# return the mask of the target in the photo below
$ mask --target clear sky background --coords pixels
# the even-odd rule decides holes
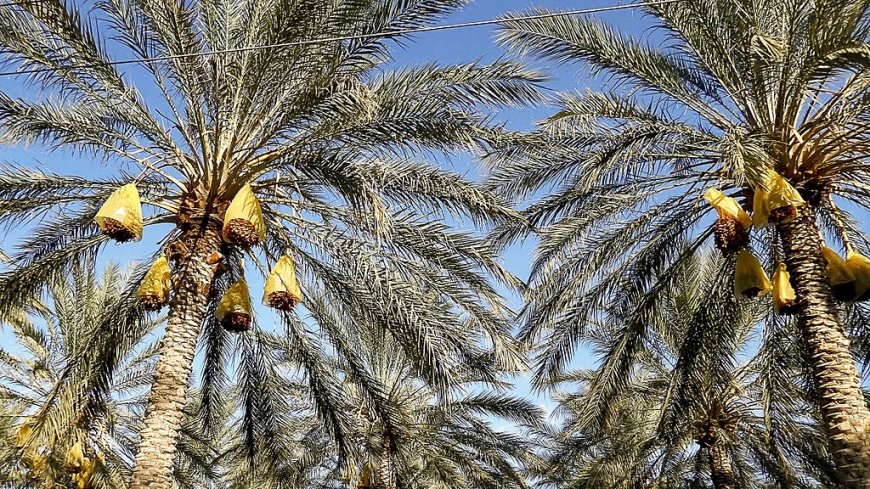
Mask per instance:
[[[477,61],[492,61],[509,55],[495,45],[493,25],[421,34],[397,50],[393,67],[432,62],[443,64],[465,63]],[[38,146],[28,147],[0,148],[0,160],[31,166],[38,165],[56,173],[92,176],[111,174],[116,170],[115,166],[96,161],[89,157],[60,152],[50,153]],[[491,19],[506,13],[525,10],[535,7],[560,10],[571,10],[624,4],[629,2],[614,0],[475,0],[465,9],[443,20],[442,24]],[[600,80],[592,80],[579,66],[557,66],[553,63],[528,60],[530,64],[548,73],[553,79],[546,85],[552,90],[572,90],[601,87]],[[104,250],[103,259],[123,264],[147,258],[155,249],[166,228],[148,228],[142,242],[131,245],[109,244]],[[637,10],[630,9],[602,14],[594,14],[596,18],[605,20],[623,33],[650,35],[650,20]],[[552,110],[548,107],[512,110],[496,115],[513,129],[530,129],[535,121],[548,115]],[[516,275],[526,279],[532,254],[532,242],[510,248],[503,258],[506,266]],[[483,170],[467,157],[461,157],[447,163],[451,169],[476,180],[483,178]],[[527,379],[518,379],[517,394],[530,396],[549,409],[552,405],[547,396],[536,396],[529,392]],[[13,248],[12,243],[24,234],[18,231],[10,233],[0,228],[0,239],[6,252]],[[0,90],[13,96],[21,92],[21,86],[12,78],[0,79]],[[582,350],[576,356],[575,365],[579,367],[592,367],[593,359]],[[257,312],[261,324],[268,322],[271,313],[261,305]],[[136,67],[124,68],[135,84],[137,78]],[[0,332],[0,344],[8,345],[8,332]],[[92,5],[92,0],[77,3],[83,11]],[[510,296],[511,305],[519,306],[518,297]],[[252,290],[257,290],[256,285],[252,283]]]
[[[396,65],[404,65],[434,60],[440,63],[464,63],[476,61],[493,61],[505,57],[517,58],[495,44],[495,26],[483,26],[454,30],[419,34],[414,38],[415,42],[396,52]],[[476,0],[463,10],[451,16],[441,23],[459,23],[494,18],[509,12],[527,11],[533,8],[542,8],[554,10],[574,10],[627,4],[632,2],[607,0]],[[523,61],[549,75],[551,79],[545,86],[553,92],[601,88],[606,80],[591,77],[586,69],[578,65],[561,65],[531,58]],[[650,28],[651,19],[638,9],[627,9],[591,15],[592,17],[605,21],[626,34],[646,36],[655,34]],[[513,129],[526,130],[534,127],[535,121],[545,118],[553,112],[552,107],[540,107],[509,110],[496,115]],[[534,242],[529,241],[508,249],[503,256],[505,266],[516,275],[527,279],[533,255]],[[524,376],[516,380],[516,394],[529,397],[550,412],[554,406],[549,394],[532,392],[529,386],[528,377]],[[485,170],[467,159],[455,161],[453,169],[472,179],[481,179],[485,177]],[[573,366],[577,368],[593,367],[595,360],[586,349],[581,347],[574,358]],[[521,300],[503,288],[515,308],[520,308]]]

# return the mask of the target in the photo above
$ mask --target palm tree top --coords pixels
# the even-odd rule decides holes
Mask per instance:
[[[513,200],[525,200],[546,189],[548,194],[533,200],[523,212],[529,224],[505,223],[494,236],[502,245],[535,232],[543,238],[535,253],[524,317],[524,337],[531,340],[559,323],[574,325],[555,332],[551,350],[559,361],[544,368],[556,372],[564,366],[589,319],[635,303],[641,316],[654,313],[641,298],[654,295],[682,263],[714,234],[707,225],[714,210],[701,197],[708,188],[718,188],[751,213],[755,189],[764,189],[771,170],[781,175],[821,214],[821,225],[831,246],[867,252],[870,242],[860,227],[860,214],[867,209],[867,114],[870,109],[861,87],[867,80],[867,69],[856,57],[868,46],[867,4],[857,1],[808,3],[795,6],[779,1],[752,2],[713,0],[647,7],[658,36],[668,40],[652,46],[594,20],[572,17],[504,21],[498,40],[516,51],[589,67],[614,82],[604,90],[559,94],[555,114],[541,122],[537,131],[504,143],[492,153],[490,186]],[[761,233],[750,242],[770,268],[776,260],[775,236]],[[827,14],[843,10],[843,19]]]
[[[2,59],[10,67],[46,69],[18,78],[30,90],[18,96],[0,93],[0,140],[9,143],[38,143],[48,150],[81,152],[109,165],[111,177],[65,176],[6,162],[0,168],[0,222],[26,227],[30,233],[10,253],[10,267],[0,275],[0,315],[34,294],[78,260],[103,250],[108,239],[93,223],[100,205],[123,184],[135,183],[143,205],[144,240],[160,242],[136,273],[139,278],[159,256],[169,257],[175,279],[191,267],[191,255],[203,263],[199,289],[175,280],[172,298],[189,289],[199,295],[171,306],[167,331],[195,343],[191,324],[201,325],[200,343],[204,352],[202,417],[207,421],[219,408],[228,373],[223,363],[238,351],[244,392],[266,405],[279,394],[264,387],[267,359],[257,359],[272,338],[257,322],[247,335],[228,337],[213,316],[223,293],[246,274],[267,274],[283,255],[293,257],[304,306],[280,313],[280,328],[331,436],[340,440],[350,424],[335,386],[341,384],[325,359],[333,349],[353,367],[373,403],[381,398],[381,385],[366,383],[356,339],[368,329],[388,330],[421,379],[443,393],[458,383],[458,366],[473,365],[492,380],[501,368],[516,369],[520,358],[510,336],[510,312],[490,278],[518,288],[521,282],[505,270],[478,231],[462,232],[452,224],[467,220],[483,227],[518,218],[501,198],[432,163],[442,155],[482,151],[509,133],[488,114],[491,109],[539,101],[542,75],[510,61],[443,66],[431,64],[389,70],[390,46],[404,37],[389,32],[430,24],[466,3],[459,0],[203,1],[106,0],[84,14],[73,4],[52,0],[9,7],[0,20]],[[261,205],[265,236],[251,250],[215,239],[232,199],[248,187]],[[123,317],[142,314],[131,287],[115,313]],[[292,41],[379,34],[384,37],[297,44]],[[174,226],[164,237],[149,234],[157,223]],[[111,65],[115,59],[139,59],[136,65]],[[172,378],[186,377],[190,359]],[[184,405],[181,397],[172,399],[173,413]],[[283,45],[273,49],[247,49],[266,45]],[[165,347],[181,344],[175,335]]]

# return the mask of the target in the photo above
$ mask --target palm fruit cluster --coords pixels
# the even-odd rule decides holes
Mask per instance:
[[[725,195],[720,191],[714,188],[710,188],[705,192],[704,197],[717,211],[718,217],[714,225],[714,234],[716,246],[724,253],[730,253],[737,252],[746,247],[749,241],[749,229],[752,222],[750,217],[734,199]]]
[[[138,299],[143,308],[150,311],[154,311],[159,310],[168,303],[168,301],[171,285],[171,275],[169,263],[166,257],[160,256],[152,265],[144,277],[137,292]]]
[[[790,282],[790,276],[784,263],[778,263],[772,280],[773,290],[773,308],[775,313],[779,314],[790,315],[795,312],[795,308],[796,294]]]
[[[724,254],[737,252],[734,286],[737,297],[760,297],[772,292],[774,311],[778,314],[794,314],[797,300],[795,291],[790,281],[790,275],[784,263],[776,263],[772,281],[768,276],[759,260],[747,249],[750,226],[762,227],[772,223],[784,223],[797,216],[799,207],[806,204],[801,195],[783,176],[771,171],[766,177],[764,186],[753,190],[753,210],[751,219],[735,199],[712,187],[704,193],[705,200],[717,211],[718,217],[713,229],[716,245]],[[845,259],[830,248],[824,247],[821,252],[826,261],[832,293],[837,300],[851,302],[870,300],[870,259],[858,253],[847,244],[847,253]]]
[[[763,296],[770,292],[773,288],[772,284],[759,260],[747,249],[742,249],[738,255],[735,270],[735,279],[734,281],[735,293],[738,297],[744,297],[751,298]]]
[[[787,222],[795,218],[798,212],[798,207],[806,204],[800,193],[782,176],[772,171],[767,174],[763,187],[754,189],[753,206],[753,222],[756,227],[762,227],[770,223],[778,224]]]
[[[822,248],[822,254],[825,259],[830,283],[833,295],[837,300],[850,303],[870,300],[870,259],[854,250],[851,246],[847,246],[846,259],[842,258],[837,252],[827,247]]]
[[[64,467],[66,471],[72,474],[71,478],[76,485],[77,489],[88,489],[92,487],[95,474],[98,470],[98,464],[103,462],[102,454],[97,453],[97,458],[93,459],[85,456],[81,442],[76,442],[73,446],[67,453],[66,459]]]
[[[244,332],[249,330],[252,324],[253,308],[251,303],[248,285],[244,278],[240,278],[227,289],[217,307],[216,314],[218,320],[224,329],[231,332]]]
[[[47,453],[40,453],[40,451],[28,447],[31,438],[33,434],[33,425],[26,420],[19,428],[14,446],[16,450],[24,452],[21,455],[21,466],[27,470],[27,478],[32,481],[39,481],[45,477],[48,466]]]
[[[300,289],[296,280],[295,263],[291,257],[285,255],[280,258],[276,264],[266,282],[265,287],[263,301],[264,304],[277,310],[288,311],[300,303],[302,298]]]
[[[97,453],[95,458],[91,458],[85,455],[85,451],[81,441],[77,441],[67,450],[63,465],[64,470],[69,474],[70,480],[76,489],[93,489],[95,476],[100,469],[100,465],[105,465],[102,453]],[[55,477],[49,473],[50,464],[49,459],[51,453],[43,447],[38,450],[27,448],[33,433],[33,427],[29,422],[25,422],[19,429],[14,448],[25,451],[21,459],[21,466],[27,469],[27,476],[31,481],[40,482],[45,482]]]
[[[222,230],[223,237],[226,242],[243,248],[248,249],[265,239],[265,224],[260,204],[249,185],[245,185],[237,193],[229,205],[225,214],[224,223]]]
[[[134,184],[126,184],[115,190],[104,203],[98,211],[95,218],[103,233],[118,242],[124,242],[141,239],[143,227],[142,209],[138,191]]]
[[[709,188],[704,195],[705,200],[717,211],[718,217],[713,229],[716,247],[726,254],[737,253],[734,282],[735,296],[751,298],[760,297],[772,292],[775,313],[787,314],[794,311],[795,295],[789,280],[789,275],[784,264],[778,264],[772,282],[761,263],[748,249],[750,228],[754,225],[758,227],[766,226],[769,222],[780,223],[785,222],[797,216],[797,207],[804,204],[800,194],[780,175],[772,172],[766,177],[764,187],[755,189],[753,195],[753,213],[751,217],[734,198],[725,195],[717,189]]]
[[[266,228],[261,206],[250,185],[245,185],[236,194],[226,208],[222,230],[222,238],[227,244],[247,249],[263,241],[266,235]],[[141,239],[143,228],[141,201],[135,184],[127,184],[115,190],[104,203],[96,215],[96,220],[104,234],[119,242]],[[296,279],[295,264],[291,256],[283,256],[277,262],[266,282],[263,300],[265,305],[281,311],[290,311],[302,301],[302,294]],[[225,292],[218,305],[216,315],[221,325],[230,332],[243,332],[249,330],[252,324],[253,312],[247,283],[242,277]],[[160,256],[151,266],[143,278],[137,293],[138,302],[145,310],[156,311],[168,304],[171,288],[171,266],[166,256]]]

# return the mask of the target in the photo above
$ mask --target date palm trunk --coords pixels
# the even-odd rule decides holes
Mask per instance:
[[[178,260],[178,269],[173,278],[173,290],[165,332],[158,351],[159,358],[154,376],[130,485],[130,489],[171,489],[176,447],[182,423],[188,385],[193,366],[195,350],[202,323],[207,310],[208,297],[214,274],[213,266],[209,263],[220,250],[221,240],[218,230],[212,229],[190,231],[179,240],[183,251]]]
[[[715,489],[734,489],[736,486],[736,480],[730,457],[726,447],[720,440],[708,447],[708,453],[711,469],[711,478]]]
[[[862,393],[854,359],[850,352],[850,343],[841,324],[828,281],[826,267],[820,252],[821,244],[813,210],[807,206],[801,206],[795,220],[777,226],[782,237],[787,266],[797,298],[796,316],[804,349],[812,368],[816,393],[816,401],[820,409],[830,448],[837,466],[842,487],[870,489],[870,414]]]
[[[382,446],[381,457],[379,463],[379,480],[378,489],[392,489],[392,479],[391,452],[390,439],[385,433],[382,438]]]

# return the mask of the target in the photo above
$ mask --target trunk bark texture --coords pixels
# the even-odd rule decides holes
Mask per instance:
[[[803,345],[812,367],[817,397],[816,401],[821,411],[829,445],[837,465],[842,487],[855,488],[870,488],[870,413],[863,397],[855,363],[850,351],[850,343],[843,329],[829,285],[826,268],[820,250],[821,244],[813,210],[808,205],[799,207],[797,219],[778,225],[782,238],[787,266],[797,298],[796,317]]]
[[[173,278],[173,290],[165,333],[159,346],[159,358],[154,376],[130,485],[130,489],[170,489],[172,485],[177,442],[182,422],[189,380],[192,369],[196,345],[207,307],[209,291],[214,277],[214,267],[209,263],[220,250],[221,238],[216,229],[190,231],[180,239],[183,251],[179,261],[179,267]]]
[[[383,443],[378,477],[379,481],[378,485],[379,489],[392,489],[392,479],[391,456],[390,438],[385,434],[382,438],[382,443]]]
[[[736,489],[736,479],[729,454],[724,444],[719,440],[708,447],[708,452],[711,468],[711,477],[715,489]]]

